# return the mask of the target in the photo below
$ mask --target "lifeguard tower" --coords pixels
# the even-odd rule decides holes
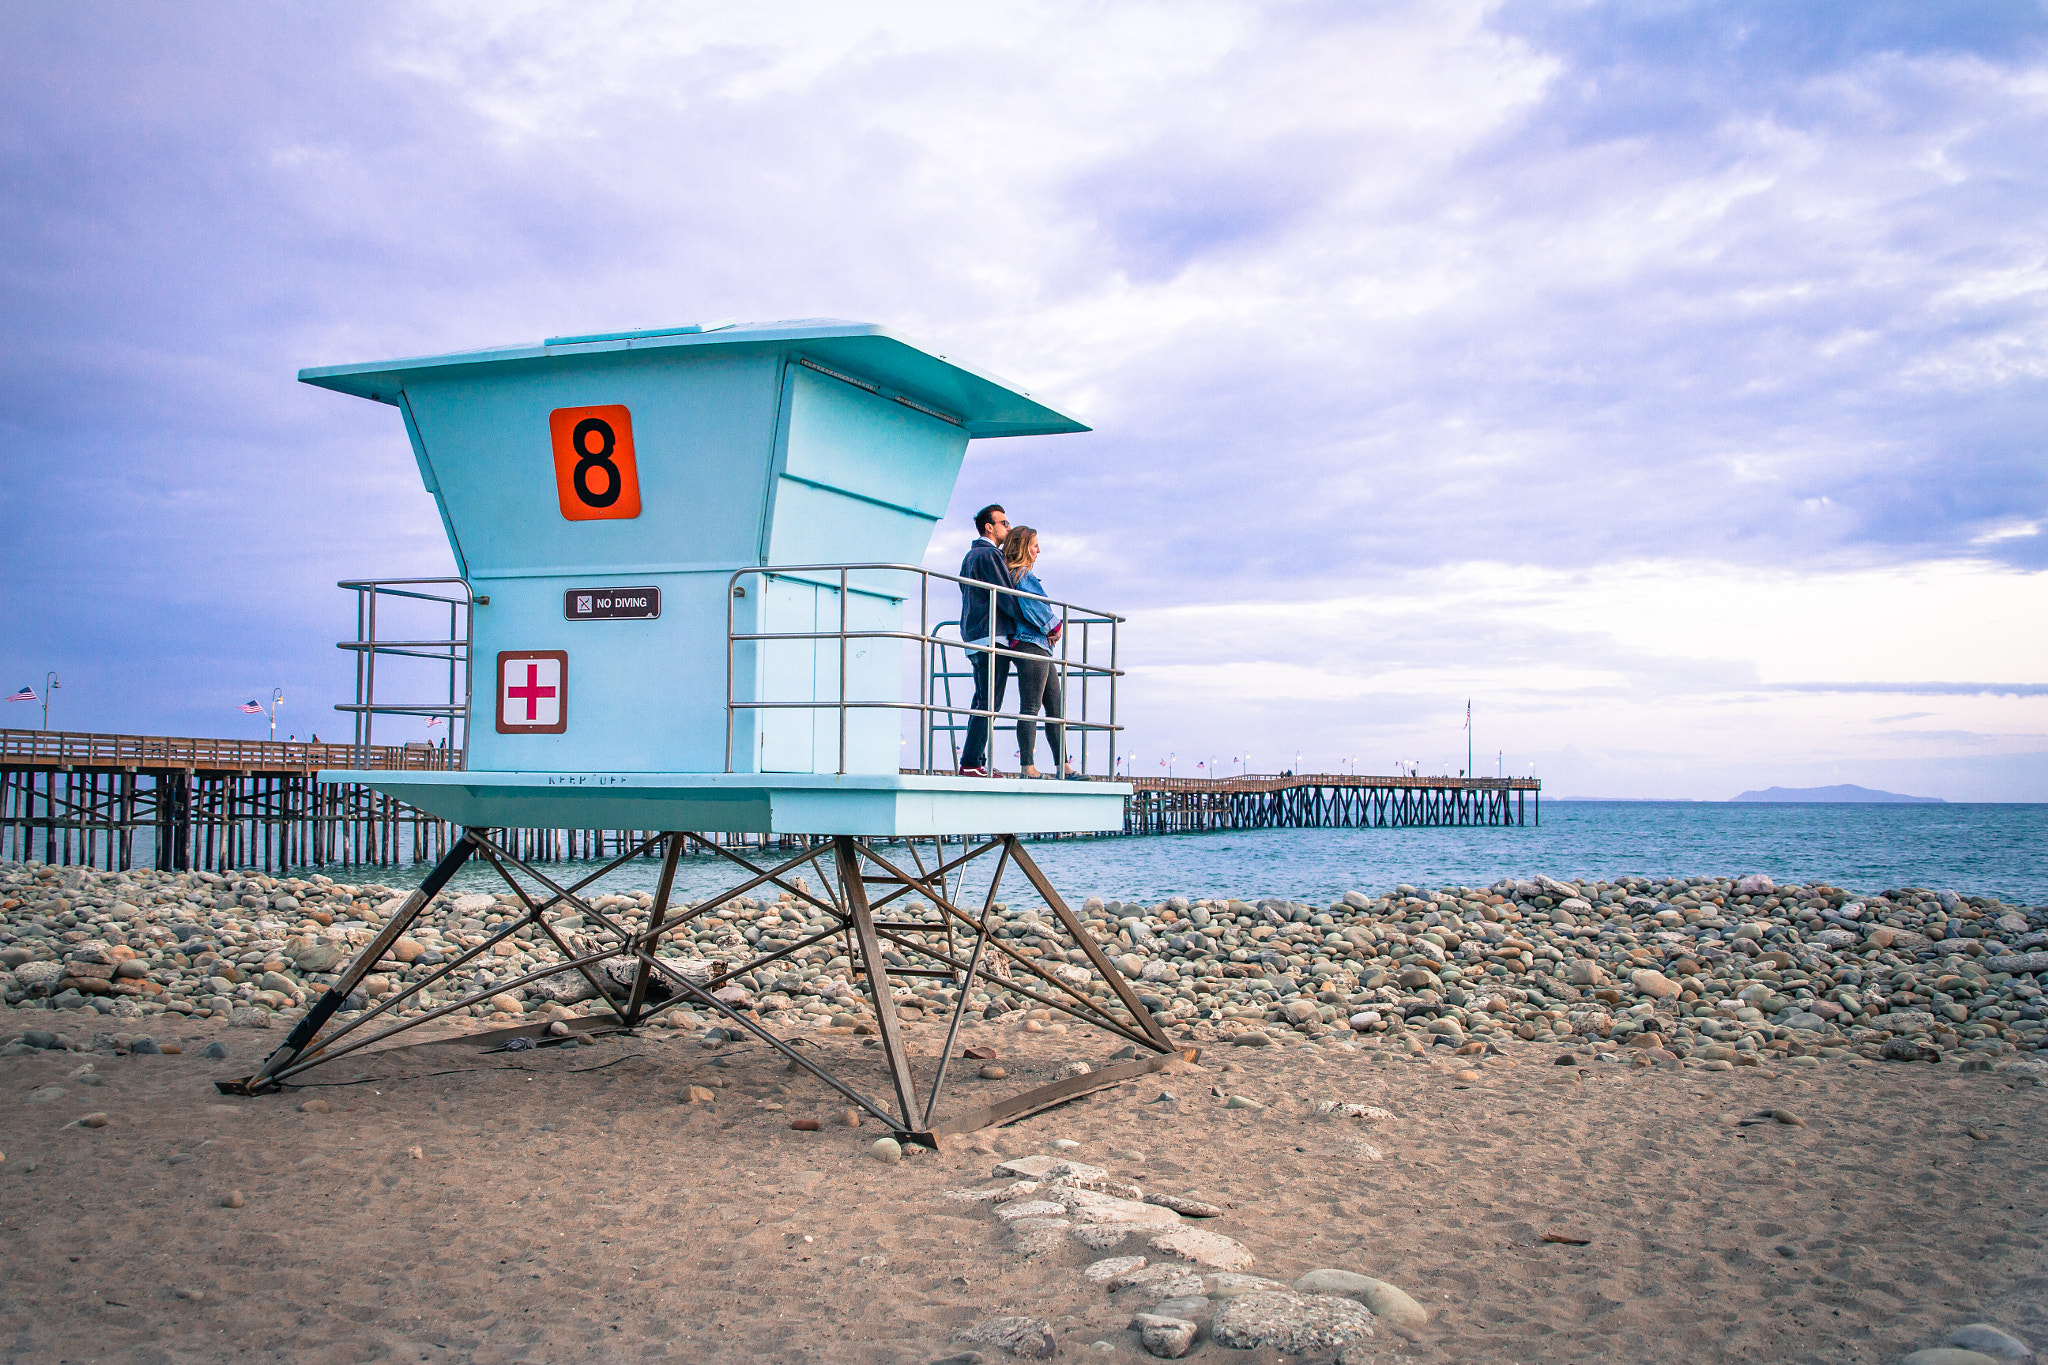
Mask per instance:
[[[1089,430],[1029,391],[874,325],[816,319],[551,338],[539,345],[301,371],[301,381],[396,407],[449,538],[470,623],[466,758],[460,771],[324,771],[322,780],[362,783],[464,827],[461,839],[254,1076],[221,1087],[247,1094],[498,993],[571,970],[590,980],[609,1012],[582,1025],[630,1028],[679,1005],[705,1010],[767,1043],[911,1140],[1003,1121],[1158,1066],[1175,1055],[1162,1028],[1038,868],[1018,834],[1121,828],[1127,783],[957,777],[940,751],[970,711],[938,686],[962,580],[918,567],[973,439]],[[1140,1057],[956,1115],[937,1111],[970,990],[980,984],[1023,996],[1140,1045]],[[892,1105],[878,1101],[753,1016],[728,982],[840,935],[872,1001]],[[425,979],[344,1021],[336,1013],[426,904],[471,856],[490,861],[528,911]],[[756,889],[773,886],[826,913],[823,932],[698,977],[658,954],[664,936]],[[1053,602],[1065,625],[1058,648],[1071,748],[1107,760],[1114,748],[1115,616]],[[497,831],[534,827],[660,830],[591,877],[564,887],[511,853]],[[564,961],[401,1021],[391,1011],[525,925],[552,939]],[[956,1002],[935,1070],[918,1077],[895,1016],[892,972],[950,980]],[[1044,900],[1075,950],[1038,957],[991,932],[1002,880],[1012,865]],[[651,911],[596,908],[590,887],[632,857],[663,858]],[[689,846],[731,861],[741,879],[723,893],[683,907],[670,899],[679,858]],[[801,851],[769,867],[702,835],[800,836]],[[961,876],[993,866],[979,904],[963,903]],[[552,922],[573,912],[584,922],[576,950]],[[609,985],[605,967],[631,961],[630,989]],[[878,919],[875,912],[899,901],[918,918]],[[1089,720],[1090,688],[1108,699]]]

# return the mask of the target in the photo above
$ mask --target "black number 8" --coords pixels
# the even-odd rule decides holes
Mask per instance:
[[[595,508],[609,507],[619,499],[622,482],[620,472],[612,460],[616,444],[616,435],[611,425],[600,418],[590,417],[579,422],[572,432],[572,446],[578,458],[572,474],[572,485],[578,497],[585,505]],[[601,492],[593,492],[587,481],[592,467],[601,468],[607,476],[607,487]],[[601,447],[594,453],[587,448],[584,438],[594,432],[600,437]]]

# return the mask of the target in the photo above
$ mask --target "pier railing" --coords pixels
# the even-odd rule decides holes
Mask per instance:
[[[1294,774],[1290,773],[1213,778],[1131,776],[1128,780],[1139,790],[1205,792],[1270,792],[1306,787],[1406,789],[1427,790],[1452,788],[1465,790],[1540,791],[1540,778],[1474,778],[1439,776],[1336,774]]]
[[[358,746],[348,743],[311,743],[8,729],[0,730],[0,764],[20,766],[302,774],[322,769],[355,767],[402,770],[441,770],[462,768],[462,751],[421,744]]]

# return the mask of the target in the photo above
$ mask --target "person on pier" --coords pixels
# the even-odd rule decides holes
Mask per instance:
[[[1066,780],[1083,780],[1066,760],[1064,745],[1063,704],[1061,677],[1051,653],[1063,629],[1064,624],[1048,603],[1036,599],[1047,595],[1034,570],[1039,554],[1038,533],[1028,526],[1016,526],[1007,535],[1002,549],[1007,569],[1021,592],[1035,595],[1014,598],[1016,621],[1010,641],[1014,652],[1035,656],[1013,660],[1018,678],[1020,719],[1017,728],[1021,774],[1029,779],[1042,776],[1035,764],[1036,717],[1042,709],[1048,720],[1045,727],[1054,767]]]
[[[960,770],[962,776],[989,776],[990,716],[983,713],[1000,711],[1012,661],[994,651],[1015,627],[1015,599],[1010,593],[973,586],[978,582],[1006,590],[1015,586],[999,547],[1011,531],[1006,512],[1000,505],[989,505],[974,515],[978,536],[964,557],[958,577],[972,582],[963,582],[960,630],[974,674],[974,688]]]

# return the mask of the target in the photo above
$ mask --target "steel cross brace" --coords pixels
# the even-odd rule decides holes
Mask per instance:
[[[249,1095],[276,1091],[291,1077],[504,992],[572,970],[582,973],[613,1014],[616,1027],[631,1028],[673,1008],[695,1003],[771,1047],[906,1139],[934,1146],[936,1136],[1004,1122],[1163,1066],[1179,1055],[1127,983],[1013,836],[998,836],[928,869],[912,847],[917,871],[904,872],[862,839],[839,835],[768,870],[690,832],[659,833],[567,888],[507,851],[483,829],[470,829],[384,925],[253,1076],[215,1083],[225,1093]],[[933,1123],[970,990],[977,981],[1016,993],[1150,1048],[1156,1055],[1093,1070]],[[892,1113],[714,994],[729,980],[841,934],[846,933],[875,1006],[879,1047],[896,1103]],[[322,1038],[321,1030],[467,859],[480,853],[519,897],[526,913]],[[832,925],[697,982],[655,954],[662,938],[766,883],[828,914]],[[991,934],[989,921],[1005,870],[1014,861],[1130,1015],[1134,1029]],[[957,993],[938,1066],[922,1107],[897,1014],[883,941],[951,968]],[[350,1036],[529,925],[541,931],[563,958],[345,1043]],[[593,906],[578,893],[658,843],[664,844],[661,878],[645,927],[638,930]],[[671,918],[669,911],[677,863],[687,840],[752,872],[752,878]],[[948,876],[992,850],[1000,853],[980,914],[970,914],[945,893]],[[931,924],[877,926],[872,910],[913,892],[929,899],[940,915]],[[545,916],[556,908],[576,910],[611,941],[584,950],[573,949]],[[1071,998],[1072,1004],[991,975],[983,959],[992,944],[1002,965],[1014,964]],[[637,962],[623,1005],[593,969],[621,956]],[[786,879],[796,870],[831,856],[835,877],[821,879],[829,901]],[[469,1037],[468,1043],[541,1033],[547,1025],[536,1023]],[[656,972],[672,987],[668,999],[647,1008],[648,989]],[[953,939],[956,924],[973,936],[972,952],[963,962]],[[946,935],[945,949],[904,937],[906,931]],[[509,864],[550,893],[540,900],[513,876]],[[897,887],[872,903],[866,890],[870,882]],[[584,1019],[571,1026],[586,1029],[599,1021]],[[870,864],[886,875],[867,875]]]

